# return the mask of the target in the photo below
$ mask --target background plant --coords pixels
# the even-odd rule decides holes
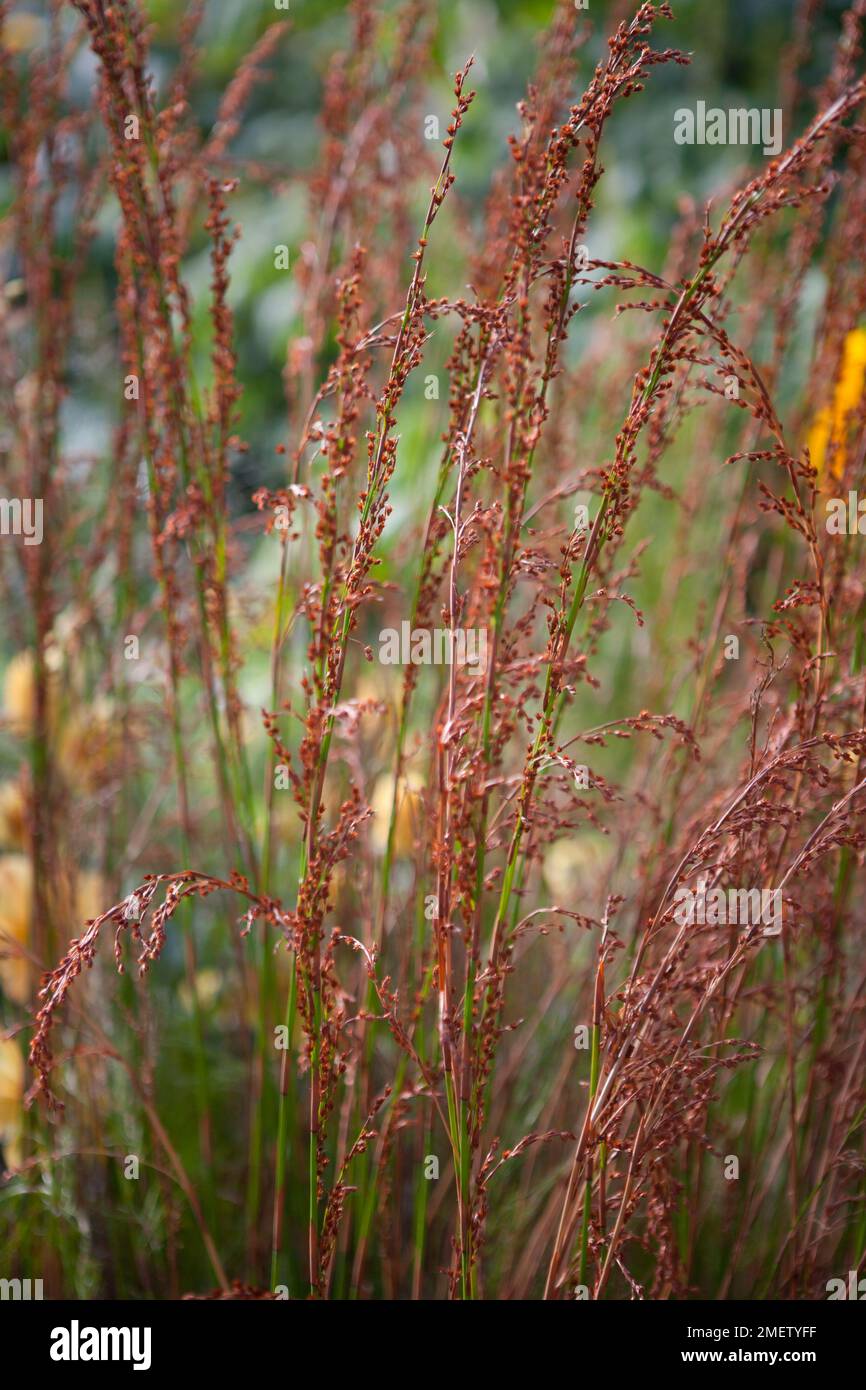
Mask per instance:
[[[689,7],[610,5],[594,28],[571,4],[517,4],[479,14],[407,3],[252,18],[217,4],[173,9],[82,0],[38,14],[2,6],[4,156],[0,234],[0,452],[3,495],[44,498],[44,544],[0,543],[6,609],[0,881],[2,1217],[12,1273],[41,1272],[51,1293],[125,1296],[287,1289],[292,1297],[812,1297],[863,1259],[863,968],[857,952],[864,730],[860,537],[827,535],[825,501],[863,485],[863,7],[769,6],[760,30],[735,6],[715,36]],[[673,145],[673,110],[695,101],[784,109],[785,152]],[[782,889],[784,927],[677,924],[673,894],[703,876],[711,886]],[[382,665],[378,633],[402,623],[487,633],[487,669]],[[505,72],[530,32],[537,41],[522,93]],[[754,47],[781,52],[778,73],[754,63]],[[737,89],[725,56],[749,68]]]

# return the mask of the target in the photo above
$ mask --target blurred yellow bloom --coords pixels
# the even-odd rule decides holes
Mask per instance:
[[[110,701],[100,697],[88,707],[73,711],[60,730],[58,741],[58,762],[70,785],[90,791],[96,790],[110,774],[119,757],[121,749],[121,730]]]
[[[394,853],[399,856],[408,856],[412,854],[416,838],[422,824],[424,811],[421,793],[424,786],[423,778],[416,771],[410,770],[401,777],[397,801],[397,812],[395,824]],[[393,801],[395,780],[393,774],[383,774],[376,780],[371,799],[373,817],[371,837],[374,850],[379,854],[385,853]]]
[[[0,857],[0,984],[5,995],[19,1005],[29,1001],[32,971],[30,963],[24,952],[29,944],[32,918],[33,878],[31,861],[25,854],[8,854]]]
[[[822,407],[815,417],[807,438],[812,465],[817,469],[820,479],[827,465],[831,444],[835,446],[832,470],[833,476],[840,477],[843,471],[845,434],[848,416],[859,404],[866,379],[866,329],[856,328],[846,336],[841,366],[831,405]]]
[[[26,826],[26,801],[21,782],[8,782],[0,785],[0,846],[20,850],[26,848],[27,835]]]
[[[578,896],[585,899],[597,890],[599,880],[611,853],[609,841],[597,832],[584,829],[573,838],[556,840],[546,850],[542,863],[542,874],[546,885],[559,906],[570,907]]]
[[[110,904],[105,901],[105,886],[101,875],[92,870],[80,870],[76,878],[75,891],[74,920],[68,924],[69,936],[79,935],[79,930],[86,921],[94,919],[102,914]]]
[[[0,857],[0,984],[5,995],[15,1003],[23,1005],[29,1003],[32,996],[34,968],[25,953],[30,948],[33,913],[33,877],[31,860],[26,854],[10,853]],[[106,906],[104,884],[99,874],[88,869],[77,873],[71,898],[61,902],[55,913],[58,927],[65,940],[78,935],[85,922],[100,915]]]
[[[16,654],[7,665],[3,682],[3,714],[11,731],[20,737],[25,737],[32,732],[35,716],[36,694],[35,662],[33,651],[27,649]],[[52,724],[56,716],[58,683],[58,673],[50,668],[50,663],[46,662],[48,668],[47,689],[48,719]]]
[[[22,1119],[25,1072],[23,1058],[18,1044],[10,1039],[0,1039],[0,1138],[6,1163],[13,1168],[21,1161],[20,1142]]]
[[[33,654],[28,649],[16,654],[9,662],[5,672],[3,690],[3,708],[4,714],[14,732],[23,735],[29,732],[33,724],[35,700],[35,679]]]
[[[364,737],[383,736],[395,727],[398,719],[399,683],[391,673],[393,668],[378,666],[363,669],[355,689],[355,697],[358,702],[372,702],[359,719],[359,727]],[[378,704],[385,708],[375,708]]]
[[[223,976],[220,971],[210,968],[203,968],[195,973],[195,989],[200,1007],[204,1010],[211,1009],[223,988]],[[181,1003],[186,1012],[193,1013],[194,1009],[193,993],[188,982],[184,981],[179,987],[178,994]]]
[[[7,51],[14,53],[25,52],[34,48],[45,40],[46,30],[45,20],[39,16],[24,12],[16,12],[6,16],[2,26],[2,42]]]

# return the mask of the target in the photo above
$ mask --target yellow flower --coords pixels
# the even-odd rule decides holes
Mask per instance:
[[[556,840],[545,852],[542,864],[542,873],[546,886],[553,896],[558,906],[571,907],[578,898],[587,901],[597,889],[601,874],[610,856],[610,844],[600,833],[582,829],[574,838]]]
[[[25,737],[32,732],[35,718],[36,698],[36,686],[35,663],[33,652],[28,649],[16,654],[9,662],[5,671],[3,687],[3,713],[11,731],[20,737]],[[47,680],[47,712],[49,723],[53,723],[56,713],[59,676],[46,661],[48,669]]]
[[[393,668],[377,666],[364,668],[355,688],[355,697],[359,703],[364,703],[368,706],[359,717],[359,728],[366,738],[383,737],[395,728],[398,721],[399,684],[390,673]]]
[[[401,777],[397,801],[397,813],[395,822],[394,853],[399,856],[410,856],[414,850],[415,841],[423,822],[424,809],[421,793],[424,786],[423,778],[416,771],[410,770]],[[371,799],[373,817],[371,837],[374,850],[379,854],[385,854],[394,794],[394,774],[383,774],[376,780]]]
[[[14,733],[23,735],[28,733],[32,727],[34,717],[35,697],[35,681],[33,653],[26,650],[16,654],[9,662],[4,676],[3,697],[4,713]]]
[[[24,952],[29,944],[32,918],[33,879],[31,860],[25,854],[8,854],[0,857],[0,983],[5,994],[15,1003],[24,1004],[29,1001],[31,980],[31,965]]]
[[[74,919],[69,928],[71,936],[80,935],[80,929],[86,921],[94,919],[102,914],[110,904],[106,902],[104,881],[99,873],[89,870],[80,870],[77,875],[75,887],[75,902]]]
[[[26,848],[27,839],[26,816],[27,811],[25,794],[21,782],[8,782],[0,785],[0,845],[18,850]]]
[[[22,1125],[22,1114],[25,1073],[23,1058],[18,1044],[13,1040],[0,1038],[0,1137],[6,1165],[14,1168],[21,1160],[20,1141]]]
[[[0,856],[0,984],[5,995],[15,1003],[23,1005],[31,1002],[35,969],[26,953],[31,941],[33,910],[33,876],[31,859],[25,854],[12,853]],[[99,916],[106,906],[104,885],[100,876],[93,871],[83,870],[77,873],[70,900],[64,892],[54,911],[59,929],[67,939],[79,934],[84,922]]]
[[[26,52],[36,47],[45,41],[46,31],[46,24],[44,19],[36,15],[21,12],[7,15],[2,25],[2,42],[7,51],[14,53]]]
[[[848,334],[845,341],[841,366],[831,405],[822,407],[816,415],[807,438],[811,461],[820,476],[825,471],[832,444],[833,448],[832,476],[841,477],[844,464],[844,447],[848,416],[859,404],[866,380],[866,329],[856,328]]]
[[[200,1008],[208,1011],[215,1003],[223,987],[223,976],[221,972],[212,968],[203,968],[195,973],[195,989]],[[191,1014],[194,1010],[194,1002],[193,993],[188,982],[184,981],[180,986],[178,991],[179,999],[185,1011]]]
[[[74,786],[93,792],[106,781],[120,755],[120,730],[110,701],[102,698],[94,701],[90,707],[76,709],[63,725],[58,738],[58,762],[67,780]]]

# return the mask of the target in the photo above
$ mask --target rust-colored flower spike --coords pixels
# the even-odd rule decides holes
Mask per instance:
[[[25,1028],[27,984],[45,967],[32,1026],[30,1099],[66,1105],[64,1128],[84,1154],[96,1129],[134,1122],[174,1181],[152,1189],[171,1251],[115,1261],[117,1281],[145,1278],[199,1296],[539,1298],[819,1297],[840,1261],[860,1260],[866,980],[859,955],[866,785],[864,582],[859,528],[834,536],[823,522],[829,493],[863,490],[866,398],[847,354],[865,323],[863,0],[853,0],[829,55],[815,5],[800,5],[783,66],[784,87],[817,116],[778,158],[729,176],[707,211],[685,191],[658,267],[618,258],[594,212],[612,120],[639,121],[656,70],[688,59],[655,43],[672,15],[666,4],[617,5],[612,34],[581,85],[593,14],[558,0],[483,209],[472,206],[461,176],[465,128],[478,120],[468,61],[425,138],[442,26],[424,0],[348,7],[346,50],[323,61],[319,156],[303,181],[309,216],[292,257],[293,317],[286,336],[285,431],[240,516],[231,504],[245,382],[231,274],[248,180],[283,197],[285,172],[237,156],[244,104],[277,61],[285,26],[270,24],[229,82],[210,130],[197,128],[201,3],[182,17],[175,66],[156,84],[144,9],[136,0],[77,0],[78,29],[53,18],[44,52],[0,58],[17,202],[11,231],[22,280],[0,293],[0,398],[10,490],[45,489],[58,517],[38,555],[14,550],[4,740],[22,765],[5,858],[3,1006]],[[117,428],[104,458],[66,459],[60,426],[79,271],[107,188],[115,208]],[[63,72],[84,41],[97,58],[93,110],[67,117]],[[26,1173],[48,1161],[27,1135],[15,1066],[3,1121]],[[96,954],[108,929],[118,967],[141,975],[132,1010],[108,1008],[111,976]],[[117,710],[108,754],[86,769],[86,710]],[[55,212],[79,188],[74,267],[57,250]],[[155,652],[156,685],[112,655],[122,633]],[[200,237],[211,282],[193,306],[186,260]],[[67,906],[99,865],[107,911]],[[163,1081],[187,1020],[192,1064],[178,1083]],[[88,1214],[90,1172],[70,1167],[76,1209]],[[140,1229],[125,1220],[111,1235],[124,1257]],[[402,669],[384,659],[384,636],[397,634]],[[478,660],[453,659],[470,637]]]

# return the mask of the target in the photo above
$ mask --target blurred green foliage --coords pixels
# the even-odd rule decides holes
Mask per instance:
[[[243,234],[230,262],[240,380],[243,386],[241,430],[252,451],[235,465],[235,508],[249,511],[253,487],[279,479],[272,447],[287,431],[282,374],[288,343],[300,333],[298,296],[290,278],[275,276],[271,252],[276,241],[288,244],[294,265],[306,230],[305,178],[316,168],[322,81],[332,53],[351,43],[351,10],[336,0],[293,0],[287,17],[265,0],[207,0],[197,48],[199,56],[192,106],[202,133],[211,129],[221,97],[251,47],[274,18],[289,18],[291,26],[265,79],[255,86],[231,155],[262,165],[278,180],[279,195],[244,176],[230,209]],[[647,89],[616,113],[605,134],[605,171],[590,232],[590,252],[608,258],[624,256],[656,268],[662,263],[684,189],[700,203],[709,198],[756,152],[721,146],[709,161],[700,147],[676,146],[672,139],[673,111],[698,99],[717,105],[778,105],[778,57],[790,34],[794,5],[788,0],[678,0],[674,22],[658,25],[657,40],[693,53],[692,65],[658,69]],[[477,57],[472,80],[478,92],[454,158],[462,213],[481,221],[491,174],[507,160],[506,137],[520,124],[514,107],[523,95],[536,57],[537,38],[552,13],[552,0],[441,0],[431,8],[438,71],[426,75],[425,108],[445,119],[451,103],[450,76],[471,52]],[[81,336],[72,357],[65,419],[68,448],[85,452],[105,449],[118,408],[116,384],[107,368],[114,359],[111,318],[116,207],[109,202],[79,291]],[[153,77],[164,93],[178,57],[178,34],[186,8],[172,0],[148,0],[154,28]],[[184,272],[194,300],[196,340],[204,363],[208,344],[208,251],[200,227]],[[581,55],[581,79],[588,79],[611,22],[631,10],[619,0],[591,0],[587,15],[596,29]],[[817,80],[826,69],[842,6],[832,2],[820,18],[805,77]],[[431,271],[431,293],[457,293],[463,286],[450,275],[444,221]],[[81,49],[70,74],[73,100],[83,107],[91,101],[93,58]],[[9,211],[12,189],[6,143],[0,144],[0,216]],[[785,140],[803,126],[807,111],[785,112]],[[403,432],[413,433],[412,392],[403,407]],[[409,489],[414,486],[411,459],[400,469]],[[42,7],[21,5],[14,12],[39,14]]]

